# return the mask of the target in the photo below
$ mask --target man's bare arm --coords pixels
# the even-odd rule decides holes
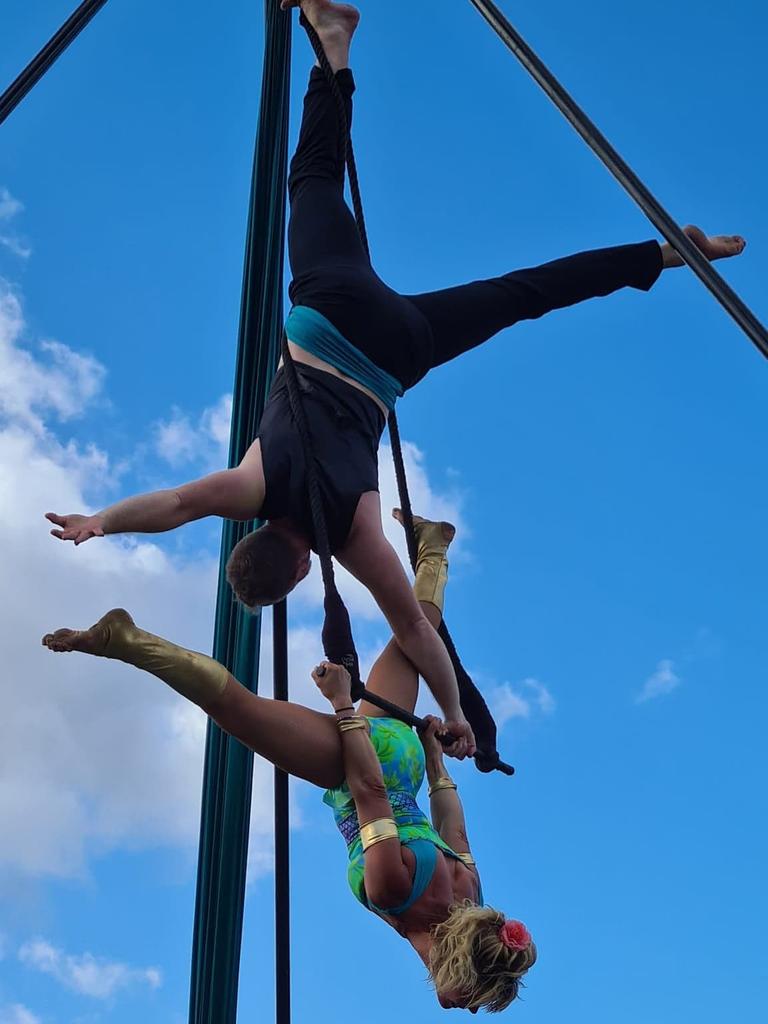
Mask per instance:
[[[375,504],[375,509],[359,507],[352,533],[338,559],[371,593],[390,625],[400,647],[425,680],[441,709],[446,721],[446,728],[454,735],[466,738],[467,743],[449,748],[448,752],[459,756],[472,755],[475,750],[474,737],[461,708],[455,672],[444,644],[420,608],[396,552],[383,535],[377,495],[363,495],[361,503]]]
[[[263,502],[265,487],[258,440],[251,447],[238,468],[213,473],[177,488],[167,489],[127,498],[91,516],[47,514],[46,518],[58,528],[50,532],[60,540],[72,540],[76,545],[96,536],[124,533],[156,533],[169,531],[189,522],[213,515],[238,520],[246,520],[257,516]]]

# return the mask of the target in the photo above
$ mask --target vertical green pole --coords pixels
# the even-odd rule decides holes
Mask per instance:
[[[287,173],[291,18],[280,10],[276,0],[265,0],[265,50],[261,102],[251,192],[233,408],[230,465],[238,464],[255,435],[278,360],[283,318],[282,301],[285,224],[285,185]],[[194,931],[189,1024],[235,1024],[236,1019],[251,797],[253,754],[210,722],[207,737]],[[255,692],[258,684],[260,617],[247,615],[234,601],[223,570],[233,546],[258,523],[240,524],[226,521],[223,530],[213,656]]]

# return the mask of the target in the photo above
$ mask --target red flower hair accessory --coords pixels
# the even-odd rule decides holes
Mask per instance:
[[[526,950],[532,941],[531,936],[526,927],[522,922],[514,920],[507,920],[501,927],[499,933],[499,938],[503,945],[512,950],[519,951]]]

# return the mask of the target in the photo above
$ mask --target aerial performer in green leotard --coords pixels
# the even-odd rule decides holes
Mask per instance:
[[[460,708],[455,672],[443,645],[418,606],[397,555],[383,534],[378,487],[377,451],[387,415],[397,399],[433,369],[473,349],[514,323],[627,287],[649,290],[664,269],[683,264],[671,246],[651,241],[587,252],[497,277],[431,293],[401,295],[384,285],[370,264],[344,196],[344,139],[334,98],[322,72],[316,67],[310,77],[299,142],[290,170],[289,254],[293,276],[290,292],[293,305],[286,327],[312,437],[319,484],[325,503],[332,553],[372,593],[406,656],[416,665],[436,698],[455,743],[449,752],[460,757],[474,752],[474,736]],[[249,607],[271,604],[283,598],[307,572],[315,539],[307,496],[305,456],[291,413],[283,370],[277,373],[256,438],[240,465],[179,487],[126,499],[94,515],[49,515],[55,537],[78,544],[105,534],[163,532],[212,514],[241,521],[260,518],[269,522],[239,543],[228,564],[228,577],[238,598]],[[360,16],[353,6],[321,0],[282,0],[283,9],[299,6],[318,34],[335,75],[351,124],[354,84],[348,50]],[[686,232],[710,260],[739,254],[746,243],[738,236],[709,236],[690,226]]]
[[[517,996],[522,977],[536,959],[536,948],[525,925],[484,904],[478,871],[470,850],[463,810],[456,789],[445,768],[439,735],[445,727],[434,717],[420,740],[410,728],[364,701],[355,712],[350,696],[350,678],[345,669],[325,662],[313,672],[314,680],[333,708],[327,715],[296,704],[257,697],[235,680],[223,666],[202,654],[191,652],[138,628],[125,610],[113,610],[87,631],[61,629],[44,637],[42,643],[54,652],[78,652],[118,660],[148,671],[203,709],[220,727],[275,765],[326,790],[323,801],[331,808],[348,849],[348,881],[355,898],[398,932],[409,943],[428,968],[440,1004],[445,1008],[503,1010]],[[413,594],[433,629],[440,625],[448,567],[446,552],[454,534],[453,526],[416,519],[418,558]],[[418,694],[418,674],[393,638],[377,660],[368,678],[367,688],[412,711]],[[426,772],[432,821],[421,810],[416,799]]]

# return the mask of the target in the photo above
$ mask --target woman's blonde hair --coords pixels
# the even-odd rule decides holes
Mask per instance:
[[[466,1009],[486,1008],[488,1012],[499,1012],[507,1008],[518,995],[522,977],[536,961],[537,951],[532,941],[523,949],[511,948],[501,940],[501,929],[505,922],[505,915],[489,907],[479,907],[468,900],[452,907],[447,919],[432,929],[433,941],[429,957],[430,975],[438,993],[457,991],[467,1000]]]

